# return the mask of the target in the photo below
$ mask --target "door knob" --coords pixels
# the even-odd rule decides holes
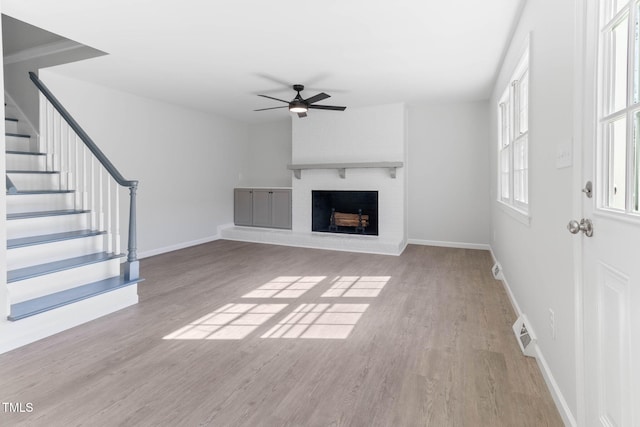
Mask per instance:
[[[567,228],[571,234],[576,234],[581,231],[588,237],[591,237],[593,234],[593,225],[591,220],[583,218],[579,222],[576,220],[572,220],[568,223]]]

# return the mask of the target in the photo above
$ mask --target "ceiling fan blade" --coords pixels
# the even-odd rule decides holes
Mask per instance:
[[[258,96],[267,98],[275,100],[282,102],[289,103],[289,101],[287,101],[273,97],[266,95],[259,94]]]
[[[327,110],[344,111],[346,108],[347,107],[339,106],[317,105],[309,105],[308,108],[311,109],[320,109]]]
[[[265,73],[255,73],[256,76],[260,77],[275,83],[284,87],[285,88],[290,88],[291,84],[276,77]]]
[[[305,112],[300,112],[302,113],[298,113],[298,117],[302,118],[307,117],[307,113]]]
[[[287,106],[282,106],[278,107],[275,107],[265,108],[253,110],[254,111],[261,111],[270,110],[274,109],[287,108]]]
[[[331,96],[323,92],[309,98],[305,100],[306,103],[311,104],[326,99],[330,97]]]

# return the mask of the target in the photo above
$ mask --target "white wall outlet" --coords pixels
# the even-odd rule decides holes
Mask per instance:
[[[555,317],[555,315],[554,311],[550,308],[548,309],[549,315],[549,323],[550,331],[552,339],[556,339]]]

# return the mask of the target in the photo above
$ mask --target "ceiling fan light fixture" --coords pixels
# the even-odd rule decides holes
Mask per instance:
[[[289,106],[289,111],[295,113],[304,113],[308,111],[308,107],[303,102],[297,101],[293,101]]]

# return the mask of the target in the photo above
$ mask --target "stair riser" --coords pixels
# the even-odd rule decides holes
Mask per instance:
[[[37,143],[34,138],[24,138],[12,136],[5,136],[6,150],[11,151],[34,152],[38,151]]]
[[[81,213],[83,214],[63,215],[40,218],[15,219],[7,221],[7,239],[11,239],[66,232],[87,229],[91,228],[89,213]]]
[[[24,155],[7,153],[6,156],[6,169],[9,170],[41,171],[44,171],[46,167],[46,156],[38,155]]]
[[[0,354],[16,348],[109,314],[138,303],[137,285],[132,285],[90,298],[71,305],[65,306],[14,322],[1,322],[0,327]]]
[[[75,197],[75,193],[61,193],[57,194],[40,194],[18,195],[7,195],[6,199],[7,209],[7,213],[11,214],[16,213],[35,212],[39,212],[55,210],[69,210],[74,209]]]
[[[5,132],[10,133],[18,133],[18,122],[10,120],[5,120]]]
[[[8,173],[8,174],[18,191],[59,190],[60,188],[60,174],[12,173]]]
[[[95,253],[103,251],[105,235],[99,235],[83,238],[73,239],[62,241],[16,248],[7,249],[7,270],[12,270],[61,260]]]
[[[85,284],[120,275],[120,258],[116,259],[90,264],[75,268],[61,271],[20,281],[7,284],[11,305],[24,301],[72,288]]]

